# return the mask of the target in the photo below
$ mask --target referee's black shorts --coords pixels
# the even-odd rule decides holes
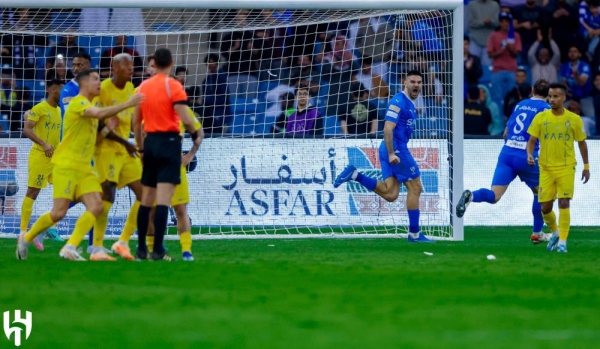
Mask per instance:
[[[179,133],[173,132],[157,132],[155,133],[148,133],[144,141],[142,184],[149,187],[156,187],[158,183],[170,183],[176,185],[181,183],[182,138]]]

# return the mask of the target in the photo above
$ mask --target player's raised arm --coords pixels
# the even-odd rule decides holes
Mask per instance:
[[[128,108],[138,106],[144,99],[144,95],[140,94],[136,94],[131,96],[129,100],[125,102],[112,106],[103,108],[97,107],[91,107],[86,109],[84,113],[84,117],[95,118],[102,120],[112,116]]]
[[[587,144],[585,140],[583,140],[578,142],[579,149],[583,160],[584,168],[582,172],[582,179],[584,184],[587,183],[590,177],[589,165],[588,154],[588,149]]]

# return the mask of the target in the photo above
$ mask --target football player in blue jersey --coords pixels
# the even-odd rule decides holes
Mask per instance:
[[[542,233],[544,223],[540,204],[537,196],[540,174],[538,165],[530,166],[527,161],[526,145],[530,137],[527,131],[532,121],[537,114],[545,110],[550,109],[550,105],[546,102],[549,90],[549,83],[541,78],[534,85],[532,91],[533,97],[523,100],[516,105],[507,124],[504,134],[505,143],[499,155],[497,165],[493,177],[491,189],[482,188],[472,192],[468,190],[464,191],[456,207],[456,214],[459,218],[463,216],[470,202],[486,202],[494,205],[501,199],[511,182],[518,176],[532,191],[534,195],[532,206],[533,222],[533,233],[530,238],[532,243],[537,244],[547,240],[548,236]],[[534,156],[537,160],[539,148],[539,142],[535,145]]]
[[[345,182],[352,180],[359,183],[369,190],[374,192],[389,202],[395,201],[399,196],[401,182],[407,189],[406,207],[408,211],[409,223],[408,242],[435,242],[421,233],[419,223],[419,200],[423,188],[420,178],[419,167],[408,149],[408,143],[413,132],[414,123],[417,118],[415,103],[422,89],[423,79],[421,72],[412,70],[406,73],[403,91],[393,96],[388,105],[385,116],[384,137],[379,149],[379,158],[381,165],[382,177],[383,181],[362,174],[352,165],[347,166],[334,182],[335,189]]]

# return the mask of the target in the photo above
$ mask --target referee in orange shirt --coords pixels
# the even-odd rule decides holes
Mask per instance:
[[[136,254],[136,259],[148,259],[148,252],[146,238],[149,223],[150,211],[156,201],[156,209],[154,219],[155,232],[154,243],[154,249],[150,256],[154,260],[173,261],[164,248],[163,244],[165,231],[167,226],[168,210],[175,188],[181,181],[180,173],[182,153],[182,145],[180,133],[180,120],[191,135],[194,143],[199,146],[200,142],[198,131],[194,127],[194,123],[187,110],[187,95],[181,83],[169,76],[174,63],[171,52],[165,48],[159,48],[154,54],[155,65],[157,70],[156,75],[144,81],[139,87],[137,92],[146,95],[145,102],[134,109],[133,125],[136,143],[143,162],[143,172],[141,181],[143,186],[141,205],[138,214],[138,248]]]

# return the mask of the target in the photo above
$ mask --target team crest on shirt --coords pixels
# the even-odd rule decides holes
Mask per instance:
[[[569,128],[571,125],[570,121],[567,120],[565,123],[565,127]]]

